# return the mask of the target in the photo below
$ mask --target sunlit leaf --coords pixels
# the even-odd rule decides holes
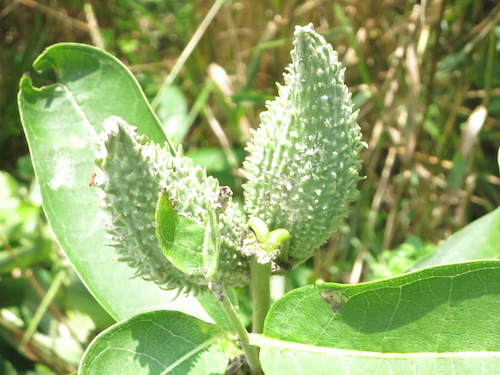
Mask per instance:
[[[182,375],[215,374],[224,374],[228,364],[228,345],[226,334],[215,326],[179,312],[169,311],[156,311],[138,315],[126,321],[117,324],[102,333],[91,343],[84,356],[80,365],[79,375],[95,375],[112,374],[129,375],[177,374]]]
[[[251,342],[260,346],[263,369],[267,375],[293,373],[322,374],[445,374],[458,373],[463,374],[494,373],[500,359],[500,332],[492,327],[500,327],[500,261],[478,261],[426,269],[391,279],[355,285],[345,285],[329,283],[309,286],[292,291],[274,304],[266,320],[263,336],[254,335]]]
[[[160,195],[156,211],[157,235],[163,252],[167,259],[179,269],[185,273],[191,275],[202,275],[208,278],[214,275],[217,270],[218,260],[218,254],[212,237],[211,228],[209,223],[204,224],[193,218],[176,212],[167,194],[163,191]]]
[[[114,318],[120,320],[142,312],[160,308],[182,310],[206,319],[206,314],[195,299],[182,296],[173,301],[177,291],[163,291],[154,284],[138,278],[133,278],[133,270],[125,264],[114,261],[114,250],[106,245],[104,226],[95,189],[89,185],[94,166],[94,144],[101,129],[101,124],[106,118],[115,115],[138,127],[138,132],[162,143],[166,140],[159,123],[134,77],[119,60],[102,51],[87,45],[64,43],[49,47],[34,63],[36,70],[55,69],[58,79],[55,84],[38,88],[33,86],[30,77],[24,77],[20,82],[19,108],[32,159],[41,190],[45,212],[60,244],[85,284],[94,296]]]
[[[474,260],[485,259],[492,259],[500,257],[500,207],[490,213],[473,222],[451,236],[431,254],[414,265],[410,270],[415,270],[438,265]]]

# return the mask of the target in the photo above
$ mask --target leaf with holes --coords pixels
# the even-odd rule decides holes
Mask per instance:
[[[444,374],[495,374],[500,358],[500,316],[500,261],[478,261],[430,268],[390,279],[355,285],[345,285],[328,283],[310,286],[294,290],[275,303],[266,319],[264,334],[252,336],[252,343],[261,347],[262,366],[267,375],[290,373],[329,374]]]
[[[138,132],[160,143],[167,141],[159,123],[134,77],[122,63],[112,56],[98,49],[87,45],[64,43],[49,47],[34,63],[35,69],[42,71],[54,69],[58,77],[57,82],[48,86],[34,87],[28,75],[20,81],[19,104],[21,118],[41,191],[45,212],[60,244],[85,284],[94,296],[115,319],[121,320],[142,312],[160,308],[177,309],[207,319],[206,314],[194,298],[181,296],[174,300],[178,292],[162,290],[152,283],[133,277],[135,271],[126,264],[113,261],[114,251],[108,247],[98,198],[95,189],[89,185],[94,167],[94,144],[101,130],[101,123],[110,116],[120,116],[129,123],[138,127]]]

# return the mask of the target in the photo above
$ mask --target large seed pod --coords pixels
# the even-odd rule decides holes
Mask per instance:
[[[97,177],[94,185],[99,189],[102,200],[101,208],[106,214],[105,223],[110,242],[118,254],[118,260],[124,261],[137,270],[136,275],[155,282],[161,287],[167,289],[177,289],[195,293],[207,291],[207,281],[200,275],[186,275],[169,262],[160,249],[155,230],[155,211],[159,194],[162,188],[166,188],[179,211],[193,216],[201,220],[206,214],[203,204],[219,192],[218,180],[207,176],[203,168],[194,166],[191,160],[182,155],[182,148],[175,157],[168,151],[167,146],[161,147],[143,137],[138,136],[134,128],[118,117],[111,117],[104,122],[96,154]],[[230,209],[220,215],[221,239],[221,250],[219,266],[219,277],[227,287],[246,284],[248,277],[248,263],[238,257],[235,244],[238,240],[238,231],[243,231],[244,216],[230,200]]]
[[[279,97],[267,103],[267,111],[261,115],[261,124],[247,148],[250,153],[243,165],[248,181],[245,185],[245,210],[250,217],[256,217],[265,221],[270,229],[284,228],[290,232],[290,242],[289,255],[293,264],[297,264],[311,256],[315,250],[325,242],[347,215],[346,203],[353,200],[357,194],[356,183],[360,180],[359,173],[361,165],[358,155],[364,144],[361,140],[360,128],[357,124],[350,93],[344,83],[344,70],[338,60],[337,54],[323,37],[314,32],[312,25],[296,28],[294,48],[291,53],[292,61],[285,76],[285,86],[278,85]]]

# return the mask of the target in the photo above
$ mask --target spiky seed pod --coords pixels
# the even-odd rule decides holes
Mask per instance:
[[[158,159],[156,168],[162,176],[162,188],[166,189],[178,213],[190,215],[200,222],[207,222],[208,210],[207,205],[211,205],[219,210],[219,233],[221,237],[221,250],[219,260],[219,266],[220,276],[225,286],[244,285],[248,281],[249,269],[247,260],[238,253],[239,238],[246,226],[246,219],[243,213],[231,199],[232,193],[227,196],[228,187],[223,187],[222,194],[218,184],[218,180],[210,176],[207,177],[205,169],[199,166],[193,166],[193,160],[183,155],[182,147],[179,147],[177,155],[173,157],[168,153],[162,153],[163,157]],[[221,207],[220,196],[226,194],[225,207]]]
[[[107,232],[111,242],[119,256],[118,260],[126,261],[131,267],[136,268],[136,275],[155,282],[165,289],[177,289],[195,293],[207,291],[207,281],[201,276],[195,275],[189,276],[180,271],[167,260],[160,249],[154,228],[156,206],[160,189],[165,186],[176,203],[176,210],[193,216],[201,220],[206,216],[206,209],[202,206],[219,192],[218,181],[208,176],[202,167],[194,167],[191,160],[182,155],[182,150],[175,156],[171,155],[166,146],[161,147],[144,137],[138,136],[134,128],[118,117],[111,117],[103,123],[103,129],[96,151],[96,165],[99,169],[94,184],[99,190],[102,201],[101,208],[107,214],[105,222]],[[222,233],[222,242],[219,267],[221,280],[228,286],[241,285],[247,282],[248,266],[245,260],[238,258],[235,245],[238,239],[233,232],[237,232],[240,224],[244,220],[242,212],[234,210],[234,203],[230,200],[228,213],[220,214]]]
[[[267,103],[267,111],[261,114],[261,124],[247,148],[250,153],[244,163],[244,171],[249,181],[245,185],[245,210],[249,216],[263,219],[270,229],[283,228],[291,232],[289,254],[292,263],[296,264],[310,257],[314,251],[327,240],[347,215],[346,203],[353,200],[357,194],[356,183],[360,180],[359,173],[361,166],[358,153],[364,146],[349,92],[344,83],[344,70],[338,60],[337,54],[321,35],[317,35],[311,24],[304,27],[297,27],[295,33],[296,39],[291,53],[292,61],[285,76],[285,86],[278,85],[279,97]]]
[[[246,228],[247,219],[236,203],[230,200],[223,214],[219,215],[219,232],[221,236],[221,251],[219,261],[219,268],[222,273],[222,279],[226,285],[235,285],[242,286],[248,283],[250,273],[248,259],[243,256],[239,250],[240,246],[240,241],[241,235]]]

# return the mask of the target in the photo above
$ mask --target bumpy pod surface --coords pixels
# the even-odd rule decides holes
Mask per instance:
[[[344,70],[338,60],[337,54],[323,37],[314,32],[312,25],[296,28],[294,47],[291,53],[292,61],[285,76],[285,86],[278,85],[279,97],[267,103],[267,111],[261,115],[261,124],[247,148],[249,155],[244,163],[244,171],[249,181],[245,185],[245,210],[250,217],[257,217],[265,221],[270,229],[283,228],[291,232],[289,253],[292,263],[298,263],[311,256],[313,252],[327,240],[347,215],[346,204],[357,196],[356,183],[360,180],[359,173],[361,166],[358,153],[364,146],[349,92],[344,83]]]
[[[138,136],[134,128],[118,117],[111,117],[103,123],[103,131],[96,149],[96,164],[98,168],[95,184],[99,191],[102,202],[101,207],[105,214],[105,225],[111,244],[119,255],[118,260],[125,261],[136,270],[136,275],[155,282],[161,287],[167,289],[177,289],[195,293],[207,291],[207,280],[198,275],[186,275],[169,262],[161,251],[155,231],[155,212],[158,196],[162,188],[166,188],[178,211],[192,216],[202,221],[206,214],[205,205],[212,201],[219,191],[218,181],[208,176],[203,168],[194,165],[190,159],[182,155],[182,148],[175,157],[168,151],[167,146],[161,147],[153,142],[149,142],[145,136]],[[227,287],[246,284],[248,277],[248,265],[245,259],[238,257],[236,247],[239,232],[244,231],[245,217],[233,202],[229,201],[227,210],[220,216],[221,250],[219,264],[219,277]]]

